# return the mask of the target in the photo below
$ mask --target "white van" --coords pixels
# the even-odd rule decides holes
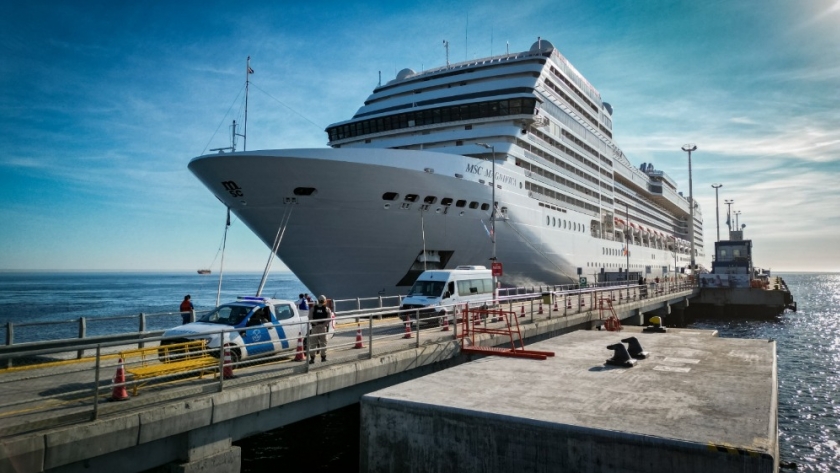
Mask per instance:
[[[419,309],[420,319],[454,313],[455,305],[461,305],[465,303],[481,305],[490,305],[493,298],[493,280],[491,271],[482,266],[459,266],[453,270],[432,270],[424,271],[418,278],[406,297],[402,301],[400,310],[409,312],[401,312],[401,319],[406,320],[417,316],[410,309]]]

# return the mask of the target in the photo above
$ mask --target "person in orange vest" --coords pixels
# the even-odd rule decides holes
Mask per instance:
[[[180,311],[182,316],[182,320],[183,324],[187,324],[191,322],[191,312],[195,309],[191,301],[191,295],[186,295],[180,305]]]

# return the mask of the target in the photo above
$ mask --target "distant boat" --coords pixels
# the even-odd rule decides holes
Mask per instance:
[[[197,270],[197,272],[198,274],[203,275],[211,274],[211,270],[209,269],[201,269]]]

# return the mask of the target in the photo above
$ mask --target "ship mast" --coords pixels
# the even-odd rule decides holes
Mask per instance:
[[[250,75],[254,73],[254,70],[250,66],[250,57],[248,55],[246,65],[246,75],[245,102],[244,123],[243,134],[241,135],[243,138],[243,151],[247,151],[247,127],[248,105],[249,81]]]

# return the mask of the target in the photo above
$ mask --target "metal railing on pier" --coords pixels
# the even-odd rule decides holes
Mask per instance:
[[[327,346],[327,361],[323,363],[313,349],[312,336],[299,321],[284,322],[274,326],[235,328],[224,326],[201,337],[225,340],[236,332],[243,334],[251,330],[279,328],[284,338],[273,342],[243,335],[244,344],[229,343],[231,361],[228,366],[217,342],[214,346],[185,347],[179,352],[173,344],[184,343],[183,336],[166,338],[147,333],[142,341],[75,339],[73,344],[60,347],[30,344],[22,351],[0,351],[0,366],[12,365],[0,371],[0,392],[11,394],[0,398],[0,437],[62,422],[84,422],[121,409],[124,404],[102,402],[125,396],[133,407],[220,391],[229,386],[303,373],[322,366],[371,358],[413,347],[455,340],[460,336],[457,321],[462,307],[451,305],[405,310],[394,307],[340,311],[336,313],[334,333]],[[610,297],[616,303],[637,301],[646,296],[665,295],[692,289],[691,285],[673,282],[650,286],[618,285],[574,289],[559,286],[504,290],[495,300],[490,294],[486,299],[471,302],[470,306],[495,306],[520,315],[520,324],[561,317],[597,310],[597,300]],[[253,358],[245,356],[250,350],[266,350],[267,355]],[[235,378],[225,378],[228,370],[235,371]],[[121,364],[122,376],[116,375]],[[133,398],[127,392],[139,394]]]

